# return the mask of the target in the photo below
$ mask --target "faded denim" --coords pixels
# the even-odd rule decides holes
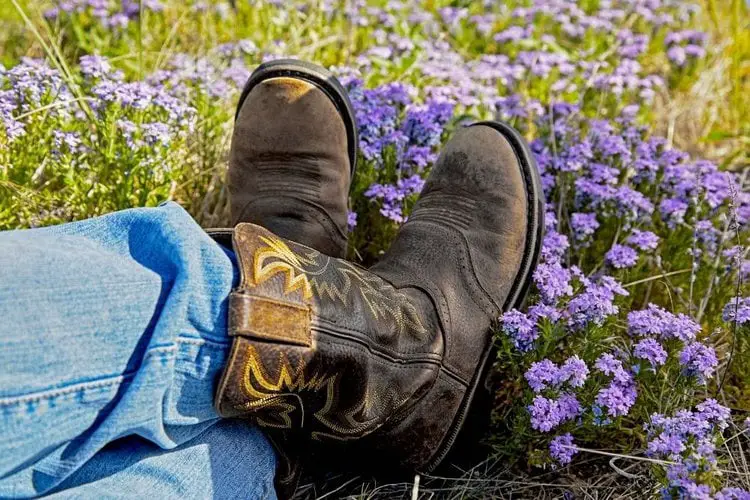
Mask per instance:
[[[273,498],[274,451],[259,429],[240,422],[219,420],[213,406],[213,391],[230,346],[225,327],[227,298],[238,277],[232,254],[211,240],[181,207],[171,202],[156,208],[132,209],[62,226],[0,233],[0,498],[29,497],[51,492],[61,498]]]

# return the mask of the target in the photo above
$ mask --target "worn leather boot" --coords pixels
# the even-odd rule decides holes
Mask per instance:
[[[355,169],[358,139],[354,112],[344,89],[335,77],[319,66],[297,60],[277,60],[263,64],[252,73],[240,97],[231,145],[228,176],[232,225],[242,222],[251,222],[267,228],[279,236],[302,243],[328,255],[344,257],[347,244],[347,206],[349,186]]]
[[[230,154],[228,177],[232,226],[241,223],[253,223],[263,226],[279,236],[290,239],[331,256],[344,257],[347,247],[346,227],[349,188],[356,166],[358,140],[355,114],[346,92],[338,80],[324,68],[302,61],[286,59],[261,64],[250,76],[239,99]],[[275,447],[279,460],[276,476],[276,486],[281,496],[287,496],[295,488],[301,472],[299,454],[302,447],[297,437],[287,433],[267,432]],[[217,241],[231,246],[231,229],[213,229],[208,231]]]
[[[241,272],[241,282],[230,298],[230,333],[234,342],[214,401],[221,416],[247,418],[268,429],[300,430],[316,440],[340,444],[343,456],[353,458],[368,456],[367,467],[377,464],[429,473],[450,450],[491,363],[491,326],[507,308],[519,306],[527,292],[542,241],[543,201],[537,168],[523,139],[509,126],[496,122],[484,122],[459,130],[443,150],[412,213],[384,258],[369,270],[283,238],[255,224],[239,224],[234,230],[233,243]]]

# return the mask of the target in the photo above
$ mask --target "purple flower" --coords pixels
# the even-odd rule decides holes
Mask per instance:
[[[356,228],[357,224],[357,213],[352,211],[349,211],[347,215],[347,226],[349,231],[353,231]]]
[[[561,418],[557,401],[538,395],[534,399],[531,405],[527,408],[530,414],[531,420],[531,426],[536,430],[543,432],[549,432],[561,423]]]
[[[380,212],[383,216],[397,223],[401,223],[405,221],[402,211],[402,205],[403,201],[406,197],[420,193],[424,185],[424,181],[417,173],[407,178],[399,179],[395,185],[372,184],[363,195],[371,200],[382,200],[382,205]]]
[[[574,232],[574,237],[576,241],[582,242],[587,240],[593,235],[600,225],[598,221],[595,213],[584,213],[576,212],[571,215],[571,227]]]
[[[572,457],[579,451],[574,444],[572,435],[569,432],[553,439],[550,443],[549,448],[551,457],[557,461],[560,465],[566,465],[572,461]]]
[[[647,454],[651,456],[662,456],[669,458],[679,457],[686,449],[685,440],[679,435],[668,433],[662,433],[657,436],[648,442],[647,449]]]
[[[745,490],[737,487],[727,487],[716,493],[714,498],[717,500],[750,500],[750,491]]]
[[[566,360],[560,369],[560,379],[566,381],[571,387],[578,388],[582,387],[587,379],[589,374],[589,370],[585,362],[576,355],[574,355]]]
[[[678,66],[684,65],[687,57],[685,49],[681,46],[675,45],[668,49],[667,54],[668,59],[674,63]]]
[[[560,311],[554,307],[543,303],[538,303],[528,308],[528,316],[536,322],[545,319],[553,323],[558,321],[562,315]]]
[[[607,412],[611,417],[615,417],[627,415],[631,407],[635,404],[637,393],[635,386],[632,382],[626,384],[620,383],[615,380],[608,386],[600,390],[596,398],[596,402],[598,406],[607,408]]]
[[[680,363],[684,366],[688,374],[696,376],[700,381],[704,382],[712,376],[718,364],[718,360],[714,349],[700,342],[695,342],[686,345],[680,353],[679,358]]]
[[[79,61],[81,73],[86,77],[92,79],[110,78],[118,80],[122,78],[122,73],[113,73],[113,69],[107,58],[96,55],[86,55],[81,57]]]
[[[512,41],[515,41],[527,38],[531,36],[533,29],[533,25],[527,25],[525,28],[520,26],[512,26],[508,28],[503,31],[499,32],[494,36],[494,40],[500,43],[504,43]]]
[[[548,263],[543,262],[538,265],[533,275],[533,278],[544,302],[549,305],[553,305],[562,297],[572,295],[573,291],[571,283],[571,273],[558,262]]]
[[[723,320],[730,323],[736,321],[738,325],[744,325],[750,322],[750,297],[735,297],[729,301],[724,308],[722,316]]]
[[[621,384],[629,384],[632,380],[632,375],[625,370],[622,362],[616,358],[610,353],[604,353],[595,361],[595,367],[604,374],[612,376],[615,381]]]
[[[530,367],[525,374],[526,379],[533,391],[538,393],[551,386],[556,386],[560,384],[560,379],[561,373],[560,369],[555,363],[548,359],[532,363]]]
[[[562,421],[573,420],[581,414],[582,409],[580,404],[575,395],[568,393],[562,393],[557,401]]]
[[[720,404],[714,398],[709,398],[696,406],[697,414],[699,418],[715,426],[718,430],[723,430],[727,428],[731,413],[730,409]]]
[[[76,132],[63,132],[59,130],[53,130],[53,142],[56,153],[60,153],[64,151],[75,153],[83,150],[80,134]]]
[[[563,394],[558,400],[547,398],[538,394],[527,408],[530,414],[532,428],[542,432],[548,432],[565,422],[575,418],[581,413],[581,407],[574,395],[568,394]]]
[[[591,324],[599,326],[603,325],[606,318],[618,313],[619,309],[614,303],[615,295],[627,295],[626,291],[614,280],[603,279],[598,284],[585,279],[585,290],[569,301],[566,311],[569,327],[576,332]]]
[[[673,417],[656,414],[651,415],[649,423],[644,426],[648,433],[647,456],[664,459],[676,462],[667,469],[669,488],[679,489],[696,486],[691,478],[695,478],[697,473],[707,470],[700,463],[716,464],[715,442],[721,431],[727,427],[730,416],[729,409],[719,404],[714,399],[708,399],[696,407],[696,411],[678,410]]]
[[[667,311],[660,307],[650,303],[646,309],[628,312],[628,331],[630,335],[637,336],[654,336],[664,339],[678,339],[684,342],[688,342],[694,340],[701,329],[699,325],[689,317],[681,313],[676,315]]]
[[[678,224],[683,222],[689,205],[681,199],[670,198],[668,199],[664,199],[660,204],[659,209],[662,215],[662,219],[667,222],[668,227],[673,228]]]
[[[553,230],[547,232],[544,238],[542,248],[542,257],[544,261],[549,262],[559,261],[564,255],[566,251],[570,246],[567,237]]]
[[[502,315],[501,322],[503,331],[512,341],[515,348],[522,352],[528,352],[533,346],[534,341],[538,338],[539,334],[536,327],[535,322],[526,315],[518,310],[512,309]]]
[[[639,341],[634,347],[634,357],[645,360],[649,362],[653,368],[665,364],[667,357],[667,353],[659,342],[652,338],[647,338]]]
[[[706,51],[703,47],[696,45],[691,44],[684,47],[684,52],[686,56],[692,58],[700,58],[705,57]]]
[[[146,123],[141,126],[143,138],[148,146],[153,146],[160,145],[165,147],[169,146],[171,139],[171,132],[169,126],[164,123],[156,122],[154,123]]]
[[[637,252],[633,249],[625,245],[616,244],[605,254],[606,261],[615,268],[620,269],[632,267],[637,263],[638,257]]]
[[[625,240],[630,244],[643,251],[647,251],[656,249],[659,243],[659,237],[652,232],[648,231],[642,231],[634,229],[631,235]]]

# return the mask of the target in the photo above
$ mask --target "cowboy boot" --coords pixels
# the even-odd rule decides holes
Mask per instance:
[[[230,297],[229,333],[233,338],[231,352],[216,394],[216,406],[220,416],[248,418],[267,429],[299,430],[328,445],[343,441],[342,455],[351,459],[366,450],[370,463],[429,473],[449,451],[489,368],[492,355],[491,325],[506,310],[520,305],[528,289],[541,245],[543,222],[543,201],[538,172],[525,142],[513,129],[499,122],[484,122],[459,130],[446,145],[412,213],[383,259],[369,270],[283,238],[254,224],[238,224],[232,236],[241,276],[240,284]]]
[[[348,192],[356,164],[358,139],[354,112],[346,92],[337,79],[325,69],[309,63],[293,60],[277,60],[260,65],[250,76],[239,99],[229,160],[228,185],[232,226],[246,222],[261,225],[276,234],[333,256],[344,257],[347,247],[347,212]],[[287,433],[267,432],[279,457],[276,475],[276,488],[282,496],[295,488],[301,473],[299,456],[300,438]],[[213,229],[208,232],[221,244],[231,245],[231,229]]]
[[[346,92],[336,78],[322,67],[295,60],[277,60],[262,64],[252,73],[240,97],[231,145],[228,175],[232,227],[241,222],[250,222],[268,228],[277,235],[306,245],[331,256],[344,257],[347,246],[347,209],[348,193],[356,162],[358,139],[354,113]]]

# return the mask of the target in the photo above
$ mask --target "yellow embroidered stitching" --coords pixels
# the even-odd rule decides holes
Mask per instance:
[[[239,407],[248,411],[277,407],[278,411],[277,415],[284,424],[275,424],[268,421],[259,416],[258,423],[267,427],[292,428],[292,420],[290,414],[298,407],[286,401],[286,396],[292,397],[298,401],[301,414],[301,421],[300,426],[304,426],[304,407],[300,397],[293,392],[281,392],[282,390],[299,392],[305,390],[318,391],[327,384],[329,394],[333,391],[336,380],[336,375],[332,376],[316,373],[307,379],[305,372],[305,366],[303,361],[299,362],[297,367],[293,368],[283,352],[279,352],[278,369],[278,377],[272,377],[268,375],[261,361],[261,357],[254,346],[248,344],[246,359],[243,372],[243,387],[245,394],[252,399]],[[255,388],[253,382],[257,383],[259,389]]]
[[[258,286],[280,272],[286,273],[284,295],[301,289],[304,299],[310,299],[313,294],[321,298],[329,298],[334,301],[340,301],[344,306],[348,306],[348,297],[352,288],[352,278],[360,283],[359,293],[374,318],[379,319],[388,314],[392,316],[402,334],[409,328],[419,335],[426,335],[427,331],[422,324],[415,307],[400,293],[376,276],[363,276],[358,268],[344,261],[328,259],[322,267],[317,258],[322,256],[315,252],[305,256],[298,255],[284,242],[278,238],[261,236],[260,239],[268,246],[259,250],[254,257],[254,283]],[[339,285],[329,280],[321,279],[322,271],[326,269],[329,263],[333,263],[339,277],[343,278],[343,283]],[[269,264],[265,262],[272,258],[280,259]]]
[[[314,260],[297,257],[284,242],[276,238],[271,239],[261,236],[260,238],[269,246],[257,252],[254,257],[254,283],[258,286],[281,271],[286,274],[284,294],[288,294],[296,290],[301,289],[304,299],[312,298],[312,289],[301,263],[314,263]],[[270,258],[277,258],[282,259],[264,266],[265,261]],[[295,276],[295,271],[302,273]]]

